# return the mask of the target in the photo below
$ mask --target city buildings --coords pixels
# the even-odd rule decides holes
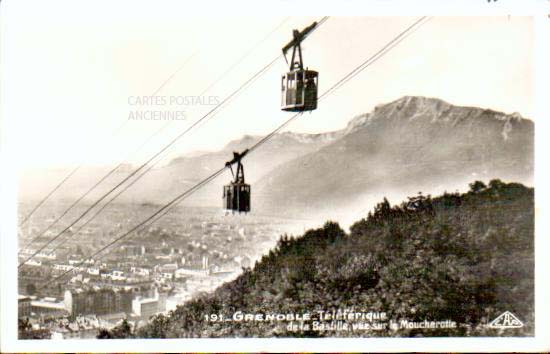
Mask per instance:
[[[18,317],[21,318],[25,318],[30,316],[31,314],[31,298],[27,296],[22,296],[21,294],[18,298]]]
[[[139,296],[132,301],[132,307],[133,313],[143,319],[147,320],[152,316],[158,313],[166,311],[166,304],[167,294],[164,292],[160,292],[155,289],[154,296],[150,298],[143,298]]]
[[[45,315],[49,317],[61,317],[67,315],[67,311],[63,302],[57,302],[57,298],[53,298],[45,297],[47,298],[32,300],[31,303],[31,314],[38,315]]]
[[[86,290],[80,289],[69,290],[65,291],[64,302],[65,307],[68,311],[70,316],[74,318],[79,315],[85,315],[90,314],[101,315],[120,312],[131,313],[131,302],[134,294],[130,291],[114,289],[98,288]]]
[[[110,328],[125,318],[129,321],[144,324],[152,315],[174,309],[200,292],[211,291],[224,282],[232,279],[238,275],[242,267],[250,266],[259,244],[271,245],[276,237],[272,221],[259,223],[251,219],[251,225],[243,228],[241,221],[215,216],[205,216],[201,210],[200,215],[190,215],[164,218],[164,228],[154,227],[138,232],[131,241],[114,248],[99,260],[88,257],[105,242],[105,237],[115,237],[117,232],[104,231],[124,227],[112,224],[109,217],[103,223],[89,224],[87,236],[70,239],[55,250],[47,249],[40,253],[42,257],[34,258],[19,269],[18,291],[21,295],[19,305],[19,316],[30,319],[37,329],[48,329],[58,337],[67,338],[93,338],[99,328]],[[117,220],[127,220],[138,217],[142,209],[133,210],[119,209]],[[37,251],[31,247],[20,250],[20,261],[24,260]],[[45,219],[37,219],[37,232],[48,226]],[[29,244],[30,234],[23,232],[21,244]],[[63,278],[59,281],[51,281],[62,274]]]

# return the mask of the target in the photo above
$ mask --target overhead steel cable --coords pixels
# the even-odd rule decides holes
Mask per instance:
[[[20,226],[24,225],[41,206],[63,185],[65,184],[67,180],[79,170],[83,165],[81,164],[76,167],[51,190],[31,211],[19,224]],[[152,96],[156,95],[175,75],[185,67],[188,63],[197,53],[196,52],[188,57],[177,70],[172,73],[153,93]],[[27,247],[49,230],[52,226],[56,224],[62,216],[61,216],[48,227],[44,232],[40,234],[36,237],[31,240],[25,247]],[[112,132],[111,137],[115,136],[125,127],[129,120],[127,119]],[[67,214],[75,205],[71,205],[63,214],[63,216]],[[106,175],[100,180],[103,181],[109,176]],[[97,185],[93,187],[92,186],[91,190],[95,189]],[[121,162],[118,167],[122,165],[122,162]],[[108,175],[112,174],[112,172],[109,172]],[[141,145],[137,150],[141,149]],[[79,201],[83,199],[83,197],[79,199]]]
[[[239,64],[255,49],[266,40],[282,26],[289,18],[285,18],[278,26],[257,42],[242,56],[230,67],[226,70],[212,83],[204,90],[202,92],[199,96],[202,96]],[[113,197],[109,200],[81,226],[73,233],[73,236],[77,234],[81,229],[87,225],[96,217],[111,203],[152,169],[161,160],[159,159]],[[222,108],[237,96],[242,91],[240,91],[225,102],[221,103],[217,108]],[[149,140],[172,123],[173,122],[169,121],[150,137]],[[217,110],[209,115],[202,123],[206,122],[217,114],[221,110]],[[259,75],[253,78],[246,86],[252,83],[259,78]],[[264,71],[266,70],[274,64],[276,60],[273,60]],[[59,245],[50,252],[53,252]],[[40,235],[34,239],[43,236]],[[121,163],[119,167],[123,164]],[[75,204],[79,202],[78,200]],[[145,143],[141,145],[147,144]]]
[[[51,191],[46,194],[28,214],[24,217],[22,221],[19,222],[19,226],[23,226],[27,222],[28,222],[34,213],[54,194],[59,188],[65,184],[69,178],[76,173],[79,169],[83,167],[83,165],[78,165],[65,176]],[[122,124],[117,127],[110,135],[112,137],[116,136],[121,129],[127,124],[128,120],[125,120]]]
[[[163,212],[168,208],[184,198],[190,195],[203,186],[220,175],[228,167],[223,167],[184,192],[173,199],[154,213],[149,217],[140,223],[133,227],[128,231],[113,240],[106,245],[101,248],[90,256],[86,257],[86,260],[92,259],[114,244],[125,238],[132,233],[148,223],[152,219]],[[68,272],[62,274],[58,277],[53,280],[54,281],[71,271],[66,271]],[[85,261],[84,259],[83,261],[77,264],[76,267],[80,267]]]
[[[19,224],[19,226],[23,226],[27,221],[29,221],[33,214],[47,201],[60,187],[65,184],[67,180],[81,168],[84,166],[82,165],[78,165],[68,174],[44,197],[39,202]],[[110,137],[116,136],[124,127],[128,122],[128,120],[126,120],[121,124],[111,133]]]
[[[184,131],[171,140],[171,141],[160,150],[121,181],[98,199],[79,216],[64,229],[43,245],[30,256],[18,265],[18,268],[25,264],[26,262],[34,257],[62,235],[78,222],[103,200],[136,174],[147,166],[150,162],[169,148],[192,129],[211,114],[214,112],[222,105],[250,83],[254,78],[262,74],[279,59],[280,55],[279,55],[250,78],[247,80],[215,107],[209,111]]]
[[[153,163],[142,173],[129,183],[110,199],[88,219],[85,223],[78,227],[78,228],[72,235],[72,237],[76,236],[79,232],[98,216],[105,208],[115,200],[122,194],[131,187],[137,182],[146,174],[152,170],[158,163],[162,161],[162,156]],[[219,112],[215,112],[208,118],[210,119]],[[59,245],[55,246],[52,252],[56,250]]]
[[[267,40],[267,39],[287,22],[289,18],[287,17],[265,36],[260,40],[250,47],[248,51],[242,56],[203,91],[199,96],[203,95],[245,59],[260,45]],[[122,166],[124,160],[123,160],[99,182],[82,196],[74,203],[59,217],[42,232],[40,233],[22,248],[28,247],[48,231],[64,216],[86,196],[113,173],[115,172],[118,167]],[[191,58],[191,57],[181,66],[157,88],[151,96],[155,96],[185,65]],[[146,140],[149,140],[170,125],[172,122],[170,121],[162,127]],[[128,121],[127,119],[123,125],[118,128],[117,131],[121,129]],[[145,144],[142,144],[134,153],[140,150]]]
[[[414,22],[404,30],[401,32],[383,47],[368,59],[351,72],[346,75],[345,77],[340,80],[328,90],[323,93],[319,98],[320,100],[324,96],[329,94],[343,85],[353,77],[362,71],[367,67],[371,65],[379,56],[383,56],[386,52],[390,50],[421,26],[431,18],[427,16],[423,16]]]
[[[45,229],[36,236],[30,240],[27,244],[22,247],[24,249],[28,247],[32,244],[37,240],[42,237],[66,215],[78,204],[119,169],[123,165],[123,161],[124,161],[131,156],[136,153],[142,148],[155,136],[163,129],[159,129],[145,141],[134,151],[130,154],[122,161],[108,172],[90,188],[73,202],[70,206],[66,209]]]
[[[417,20],[412,24],[406,28],[379,50],[334,84],[322,94],[318,99],[321,100],[326,97],[375,62],[421,26],[430,18],[425,16]],[[246,156],[255,150],[269,140],[276,134],[293,121],[300,116],[304,112],[298,112],[292,116],[270,133],[261,139],[249,148]],[[170,207],[157,217],[151,224],[160,219],[170,211],[171,207]],[[176,202],[173,206],[176,206],[182,199]]]
[[[229,73],[236,67],[254,51],[258,46],[262,44],[272,35],[284,25],[291,17],[286,17],[271,31],[265,36],[248,49],[243,55],[228,68],[214,81],[204,90],[207,91],[217,84],[223,77]]]
[[[161,128],[148,137],[138,148],[122,159],[119,164],[110,170],[104,175],[90,188],[76,200],[66,209],[51,223],[41,232],[30,240],[30,241],[21,248],[24,249],[28,247],[43,236],[79,203],[120,168],[128,158],[135,154],[140,150],[155,136],[163,130],[163,128]],[[196,52],[188,57],[182,65],[166,80],[155,90],[154,95],[160,91],[172,77],[184,67],[197,53]],[[40,205],[47,200],[47,198],[53,194],[74,173],[84,165],[79,165],[51,192],[47,196]],[[127,119],[115,132],[123,128],[128,121]],[[33,211],[33,212],[37,210],[39,206],[37,206]],[[28,215],[27,220],[32,214],[32,213]]]
[[[378,51],[333,85],[322,94],[320,95],[318,100],[321,100],[361,72],[376,61],[399,43],[409,35],[413,33],[414,30],[418,29],[421,22],[429,17],[425,16],[416,21],[401,32],[383,47]],[[299,112],[283,123],[273,131],[254,144],[249,150],[249,153],[256,149],[270,139],[281,130],[299,116],[303,112]]]
[[[75,168],[65,177],[44,197],[37,204],[29,213],[19,224],[19,226],[21,226],[25,224],[31,217],[58,189],[74,174],[83,166],[81,165],[80,165]]]
[[[319,97],[319,101],[325,98],[361,72],[371,65],[419,28],[430,19],[427,15],[417,20],[412,24],[406,28],[390,41],[375,53],[338,81],[328,89]],[[298,112],[285,121],[269,134],[265,136],[249,148],[247,155],[265,143],[304,112]],[[164,212],[151,222],[151,224],[157,221],[169,212],[171,208],[167,208]],[[175,206],[180,202],[176,202]]]
[[[174,206],[178,204],[197,190],[223,173],[228,166],[226,165],[216,171],[192,187],[188,189],[174,198],[150,216],[117,238],[76,265],[77,268],[83,265],[85,261],[93,259],[105,250],[116,243],[129,236],[143,226],[149,225],[163,217]],[[370,57],[341,79],[322,94],[319,99],[326,97],[345,80],[348,81],[383,56],[422,25],[421,22],[428,17],[425,16],[418,20],[412,25],[408,27],[376,53]],[[282,129],[303,113],[301,112],[295,114],[262,139],[251,146],[248,151],[245,157],[273,137],[276,133]],[[52,282],[59,280],[73,270],[68,270],[53,279]]]
[[[335,83],[320,96],[319,100],[325,98],[358,74],[371,65],[415,31],[426,22],[429,17],[425,16],[417,20],[412,24],[406,28],[374,54],[367,59],[346,75]],[[298,112],[285,121],[269,134],[265,136],[249,148],[246,156],[255,150],[269,140],[276,134],[293,121],[300,116],[304,112]],[[180,203],[184,199],[180,199],[173,204],[162,213],[155,218],[150,224],[156,222],[170,211],[170,209]]]

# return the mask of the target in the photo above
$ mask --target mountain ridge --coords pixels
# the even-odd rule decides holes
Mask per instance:
[[[532,185],[533,177],[534,123],[516,113],[507,114],[489,109],[453,105],[437,98],[405,96],[388,103],[378,105],[370,112],[354,116],[343,129],[317,134],[286,132],[277,134],[253,154],[247,156],[244,161],[246,179],[252,186],[252,209],[272,213],[301,213],[314,214],[318,209],[345,208],[350,205],[367,207],[383,194],[393,194],[397,200],[421,188],[430,192],[440,192],[464,187],[471,178],[513,180]],[[171,160],[166,165],[153,169],[138,183],[121,196],[120,201],[163,203],[173,195],[180,193],[216,170],[232,157],[232,151],[242,151],[259,140],[261,136],[246,135],[228,142],[222,150],[200,154],[184,155]],[[219,205],[221,186],[227,182],[228,176],[213,181],[184,202],[190,205]],[[77,198],[87,186],[69,182],[65,189],[71,198]],[[120,179],[124,175],[121,170],[115,178]]]
[[[283,210],[326,209],[323,217],[329,217],[330,209],[346,207],[346,203],[372,204],[374,196],[380,197],[392,190],[395,199],[400,199],[420,189],[433,193],[464,188],[470,178],[515,180],[532,185],[534,164],[534,123],[516,114],[509,115],[499,112],[481,108],[454,106],[439,99],[407,96],[386,104],[377,106],[372,112],[357,116],[349,122],[346,133],[333,143],[277,167],[256,183],[256,189],[261,193],[272,190],[272,197],[259,206],[277,212],[286,212]],[[272,206],[285,205],[277,211]]]

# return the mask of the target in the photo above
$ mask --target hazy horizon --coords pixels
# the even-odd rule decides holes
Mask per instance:
[[[6,69],[3,89],[3,113],[20,168],[45,166],[90,165],[109,165],[123,160],[135,163],[145,160],[214,106],[210,105],[147,106],[132,104],[132,98],[150,95],[163,85],[157,97],[197,96],[271,31],[276,30],[206,94],[216,102],[220,101],[277,55],[289,39],[293,28],[301,29],[321,17],[295,17],[183,18],[177,21],[172,15],[153,17],[150,22],[143,22],[145,12],[129,16],[115,11],[103,19],[102,26],[97,26],[95,12],[77,11],[70,16],[47,10],[38,17],[29,15],[9,24],[12,41],[4,44],[3,62]],[[287,130],[303,133],[316,133],[341,129],[355,115],[368,112],[381,103],[386,103],[407,95],[436,97],[455,105],[483,107],[508,113],[517,112],[533,120],[533,17],[500,16],[496,17],[465,17],[434,17],[377,62],[319,104],[319,109],[293,122]],[[332,17],[309,37],[303,45],[305,65],[319,71],[321,93],[371,55],[414,21],[417,17]],[[245,134],[265,135],[290,116],[280,110],[280,75],[288,69],[284,59],[279,59],[276,64],[214,117],[198,127],[175,145],[175,154],[201,150],[212,151]],[[184,106],[186,119],[174,122],[135,154],[131,153],[165,122],[128,120],[131,112],[146,109],[174,111]],[[111,138],[112,132],[124,122],[128,122],[115,139]]]
[[[163,158],[161,162],[157,166],[157,168],[170,163],[175,159],[182,157],[194,157],[220,151],[233,142],[238,141],[248,136],[255,137],[262,137],[267,134],[250,134],[244,133],[244,134],[231,140],[229,140],[222,146],[211,147],[210,149],[195,150],[183,151],[179,153],[172,152],[168,157]],[[334,133],[344,130],[351,121],[356,117],[365,114],[371,113],[370,111],[359,113],[349,118],[345,126],[341,128],[319,132],[313,132],[313,133],[293,131],[292,129],[282,131],[277,134],[283,134],[287,133],[294,134],[303,134],[310,135]],[[68,165],[42,166],[35,166],[21,169],[19,173],[26,173],[30,171],[41,170],[65,170],[72,169],[78,166],[78,164],[72,164]],[[144,161],[129,161],[127,162],[115,161],[110,163],[90,164],[83,164],[83,167],[92,168],[104,168],[108,166],[112,166],[120,163],[127,166],[138,166]],[[437,97],[426,97],[443,101],[455,106],[453,103]],[[521,118],[535,123],[534,119],[524,116],[520,114]],[[393,102],[394,100],[390,102],[380,102],[377,106]],[[488,109],[492,110],[492,107],[475,107],[477,108]],[[511,113],[496,111],[508,115],[513,114]],[[408,95],[412,97],[424,97],[422,96]],[[460,107],[474,107],[465,105]],[[520,112],[512,112],[516,114]]]

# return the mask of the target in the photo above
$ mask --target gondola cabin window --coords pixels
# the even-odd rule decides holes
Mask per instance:
[[[316,21],[312,24],[301,31],[293,30],[293,39],[286,45],[282,49],[285,59],[289,65],[289,70],[286,74],[282,75],[281,90],[281,109],[284,111],[298,112],[311,111],[317,109],[318,81],[318,72],[304,67],[302,51],[300,44],[310,31],[312,31],[317,25]],[[291,59],[287,61],[287,52],[292,49]]]
[[[295,70],[282,76],[282,91],[281,95],[282,105],[282,110],[287,111],[292,111],[297,112],[313,110],[317,108],[318,74],[315,70]]]
[[[234,158],[230,161],[226,162],[226,166],[229,167],[234,178],[229,184],[224,186],[223,191],[223,209],[227,211],[236,212],[244,212],[246,213],[250,211],[250,204],[251,189],[250,185],[245,183],[244,169],[240,159],[249,151],[247,149],[241,154],[234,152]],[[237,164],[236,173],[233,173],[232,164]]]

